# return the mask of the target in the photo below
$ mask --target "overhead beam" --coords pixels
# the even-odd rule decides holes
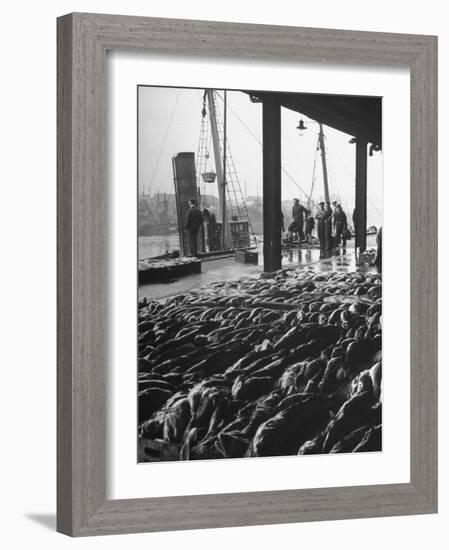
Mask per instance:
[[[357,139],[356,144],[356,184],[355,199],[356,205],[355,230],[356,234],[355,241],[356,247],[359,247],[360,252],[364,252],[366,248],[367,211],[367,141],[361,139]]]
[[[362,97],[340,96],[309,94],[281,93],[249,92],[252,96],[264,101],[269,95],[276,96],[281,106],[306,116],[333,128],[353,136],[362,138],[369,142],[382,146],[381,116],[382,110],[382,100],[378,97]]]
[[[264,238],[263,250],[264,256],[264,272],[272,272],[281,268],[281,149],[281,108],[279,102],[273,98],[269,98],[263,101],[263,216]]]

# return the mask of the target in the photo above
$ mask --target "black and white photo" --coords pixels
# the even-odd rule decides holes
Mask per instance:
[[[383,223],[382,138],[382,97],[333,95],[292,92],[138,86],[138,172],[137,197],[138,219],[138,410],[137,445],[139,462],[220,459],[382,451],[382,227]]]

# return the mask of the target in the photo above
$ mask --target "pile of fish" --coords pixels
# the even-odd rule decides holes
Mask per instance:
[[[310,269],[284,269],[267,278],[250,278],[216,283],[167,299],[165,303],[145,300],[139,304],[139,326],[138,427],[140,461],[200,459],[373,451],[381,450],[382,416],[381,398],[382,290],[381,278],[378,274],[345,273],[317,274]]]
[[[157,259],[147,259],[139,260],[138,265],[138,270],[161,269],[172,268],[176,266],[183,265],[200,263],[200,260],[194,257],[175,257],[177,258]]]

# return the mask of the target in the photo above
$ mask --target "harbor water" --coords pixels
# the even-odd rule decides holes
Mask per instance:
[[[172,252],[174,250],[180,250],[180,241],[178,233],[173,233],[166,235],[144,236],[138,236],[138,255],[139,259],[144,259],[162,255],[168,252]]]

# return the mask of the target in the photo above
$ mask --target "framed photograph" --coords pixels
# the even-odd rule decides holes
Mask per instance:
[[[394,34],[74,13],[58,20],[58,531],[73,536],[220,527],[428,513],[437,512],[437,38],[432,36]]]

